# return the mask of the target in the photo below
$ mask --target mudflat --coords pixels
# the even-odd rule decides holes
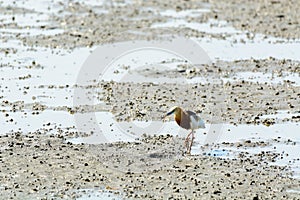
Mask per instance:
[[[257,36],[277,44],[299,43],[299,1],[293,1],[222,1],[169,1],[105,1],[100,4],[90,4],[79,1],[71,2],[49,1],[46,5],[32,6],[28,3],[0,3],[1,19],[1,68],[2,73],[0,101],[2,131],[0,137],[0,196],[4,199],[50,199],[101,198],[103,193],[108,193],[107,199],[285,199],[299,199],[300,181],[288,164],[277,165],[276,161],[289,157],[287,151],[265,151],[264,147],[276,148],[283,144],[293,148],[299,146],[300,140],[286,138],[290,133],[281,132],[279,137],[270,135],[268,140],[247,139],[237,142],[224,142],[207,145],[200,145],[198,154],[186,155],[182,137],[170,134],[132,133],[139,136],[135,141],[92,144],[84,143],[73,143],[71,139],[88,137],[96,133],[86,123],[87,131],[79,131],[73,123],[74,116],[90,117],[89,113],[104,112],[111,114],[116,122],[149,121],[159,121],[170,107],[177,105],[196,112],[209,124],[230,124],[237,127],[247,125],[267,127],[271,130],[274,125],[291,123],[296,126],[300,121],[300,86],[299,82],[300,68],[299,60],[279,57],[235,59],[229,60],[214,58],[211,63],[200,65],[181,64],[163,71],[152,67],[135,69],[123,66],[122,70],[134,76],[145,77],[151,82],[92,80],[90,84],[82,86],[73,81],[77,75],[76,66],[81,65],[84,60],[76,61],[76,56],[89,53],[96,46],[124,41],[147,40],[169,40],[175,36],[225,42],[236,44],[255,43]],[[76,87],[94,95],[96,104],[72,105]],[[217,30],[223,26],[230,26],[234,31],[222,32],[193,28],[196,22]],[[214,148],[222,155],[229,152],[229,148],[242,150],[230,157],[214,155]],[[160,78],[185,80],[180,83],[173,82],[161,83],[155,81]],[[98,126],[113,127],[100,119]],[[287,117],[275,117],[283,110]],[[291,163],[299,163],[300,157],[295,157]],[[260,149],[255,153],[249,153],[252,148]],[[201,83],[191,80],[202,79]],[[245,34],[245,38],[240,37],[241,32]]]

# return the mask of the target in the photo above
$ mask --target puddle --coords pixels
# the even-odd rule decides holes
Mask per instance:
[[[17,45],[17,53],[12,55],[8,55],[0,58],[3,66],[0,68],[1,78],[0,80],[2,92],[2,96],[9,101],[19,101],[21,96],[25,103],[37,102],[32,100],[32,97],[36,97],[43,103],[45,103],[51,106],[58,105],[72,105],[73,85],[75,85],[77,81],[77,76],[83,63],[86,59],[90,52],[90,48],[78,48],[71,52],[64,50],[53,50],[45,48],[38,48],[30,49],[19,44],[15,41],[10,41],[4,46],[15,48]]]
[[[120,72],[120,77],[119,82],[127,82],[129,81],[135,83],[152,82],[150,83],[159,84],[167,83],[186,84],[198,83],[205,84],[212,83],[216,82],[221,83],[221,79],[217,79],[212,77],[203,77],[201,76],[197,77],[189,78],[187,73],[185,73],[181,75],[177,75],[175,74],[178,68],[177,65],[183,64],[183,61],[182,63],[162,64],[156,63],[158,64],[154,64],[143,66],[137,66],[136,69],[130,70],[126,72]]]
[[[32,36],[43,35],[48,36],[52,35],[61,34],[65,31],[61,29],[44,29],[46,30],[35,28],[24,28],[22,29],[0,29],[0,33],[4,35],[13,36],[16,34],[20,34],[22,36]]]
[[[113,1],[109,0],[91,0],[87,1],[83,0],[76,0],[73,2],[79,2],[77,3],[88,5],[93,7],[96,6],[100,6],[111,3]]]
[[[124,199],[119,195],[113,193],[115,192],[111,192],[107,190],[103,190],[89,189],[80,189],[82,190],[77,190],[76,193],[81,196],[75,199],[78,200],[100,200],[98,199],[105,200],[119,200]]]
[[[178,70],[178,65],[185,64],[208,64],[210,61],[206,54],[194,41],[180,38],[175,42],[171,43],[167,41],[160,43],[156,41],[152,42],[142,41],[131,43],[132,42],[119,43],[117,47],[112,45],[105,45],[99,48],[90,56],[88,60],[91,65],[82,67],[88,69],[96,73],[90,75],[91,77],[96,76],[98,71],[98,80],[122,82],[134,82],[138,83],[145,82],[163,83],[168,82],[173,82],[187,83],[192,82],[183,76],[181,77],[177,75],[177,77],[164,75],[162,74],[172,70]],[[92,62],[95,59],[99,59],[99,54],[95,55],[100,52],[105,64],[100,68]],[[189,49],[183,48],[177,51],[179,45],[184,42],[189,46]],[[117,56],[113,56],[109,53],[113,51],[115,55],[117,50]],[[194,47],[194,51],[190,50]],[[196,57],[194,54],[197,52]]]
[[[227,124],[207,124],[205,129],[200,129],[195,132],[195,144],[192,148],[192,154],[201,154],[225,158],[233,158],[237,156],[239,152],[246,152],[252,155],[255,154],[261,153],[262,151],[280,154],[281,158],[270,163],[273,164],[287,166],[291,167],[294,171],[296,177],[300,172],[300,157],[298,152],[300,152],[300,127],[299,123],[286,123],[282,124],[276,124],[269,127],[262,125],[238,125],[238,126]],[[133,141],[144,134],[151,135],[163,135],[170,134],[174,136],[186,137],[188,133],[186,130],[179,128],[174,121],[166,122],[165,123],[158,121],[149,121],[117,122],[112,119],[112,115],[107,113],[98,113],[98,123],[101,122],[100,126],[102,132],[85,138],[75,138],[68,141],[75,143],[88,143],[93,144],[111,142],[124,141],[126,142]],[[249,146],[245,145],[239,146],[234,145],[238,143],[244,144],[245,141],[250,142],[253,146]],[[213,145],[211,150],[201,148],[206,144]],[[224,146],[223,143],[234,143],[233,146]]]
[[[164,10],[160,12],[160,15],[174,18],[178,18],[191,17],[197,17],[201,16],[202,13],[206,13],[210,12],[210,9],[206,8],[202,8],[204,9],[192,9],[179,11],[171,10]]]
[[[253,139],[265,140],[266,141],[273,138],[284,138],[289,139],[295,142],[300,142],[300,136],[299,129],[300,125],[297,123],[285,123],[283,124],[275,124],[269,127],[262,125],[240,125],[236,126],[228,124],[207,124],[205,129],[200,129],[196,131],[196,137],[195,141],[202,145],[209,143],[236,142],[244,140]],[[106,112],[97,112],[95,114],[97,119],[97,123],[99,123],[105,132],[115,132],[124,133],[138,137],[144,134],[154,135],[155,134],[170,134],[176,136],[184,137],[189,131],[179,128],[176,122],[171,121],[167,122],[157,121],[147,121],[118,122],[113,119],[113,114]],[[109,136],[112,140],[108,142],[113,142],[115,136]]]
[[[234,158],[234,156],[230,153],[231,152],[225,149],[219,150],[221,149],[214,149],[201,153],[204,155],[216,157],[223,158]]]
[[[209,20],[207,23],[202,23],[188,22],[183,19],[176,19],[176,18],[164,23],[157,23],[152,26],[152,28],[166,28],[170,27],[181,28],[188,28],[202,32],[213,34],[222,34],[226,35],[226,39],[220,38],[221,39],[208,37],[200,38],[194,38],[199,44],[207,53],[212,60],[217,60],[217,59],[230,61],[235,60],[256,58],[254,59],[262,59],[270,57],[274,57],[280,59],[285,59],[300,60],[299,52],[300,50],[299,40],[289,40],[281,38],[276,38],[268,36],[261,34],[253,34],[246,32],[238,30],[233,27],[224,21]]]
[[[209,20],[207,23],[202,23],[188,22],[185,20],[180,18],[178,19],[174,18],[169,21],[162,23],[153,24],[152,28],[166,28],[170,27],[181,28],[188,28],[202,32],[213,34],[224,34],[227,39],[219,38],[221,39],[208,37],[200,38],[194,38],[198,43],[207,53],[212,60],[225,60],[230,61],[244,59],[249,59],[253,58],[258,59],[264,59],[270,57],[281,59],[285,59],[300,60],[299,52],[300,50],[299,40],[289,40],[281,38],[275,38],[270,36],[266,36],[262,34],[254,34],[238,30],[233,27],[224,21]],[[170,12],[170,17],[175,11],[167,11],[166,13]]]
[[[59,2],[61,1],[57,0],[41,0],[37,1],[33,0],[21,0],[15,1],[5,0],[1,0],[1,6],[9,6],[23,8],[36,11],[37,12],[50,14],[54,14],[58,12],[59,10],[63,8],[60,4]]]
[[[186,20],[180,19],[176,19],[163,23],[152,24],[151,28],[188,28],[201,32],[216,34],[224,33],[229,34],[236,34],[242,32],[232,27],[226,26],[226,22],[223,21],[209,20],[208,23],[204,23],[188,22]]]
[[[104,72],[101,78],[104,80],[108,81],[112,80],[120,82],[126,82],[130,81],[137,82],[144,82],[148,81],[144,79],[147,77],[136,75],[134,70],[150,68],[154,67],[159,68],[162,70],[167,70],[177,66],[171,65],[164,65],[160,64],[166,60],[178,59],[178,56],[164,50],[153,49],[149,49],[145,48],[146,49],[138,49],[132,52],[128,52],[127,54],[120,57],[113,62]],[[178,64],[185,63],[185,60],[181,58],[181,62],[177,62]],[[153,79],[150,80],[153,81]],[[158,81],[160,80],[155,80]]]
[[[73,143],[82,143],[93,144],[110,143],[122,141],[125,142],[131,142],[135,141],[144,134],[151,135],[156,135],[163,134],[161,135],[169,134],[175,136],[180,135],[178,136],[185,137],[187,132],[179,127],[172,121],[168,122],[156,121],[139,121],[123,122],[125,121],[118,122],[115,120],[113,114],[106,112],[94,112],[96,113],[77,114],[77,128],[84,132],[93,131],[94,133],[93,135],[86,137],[82,137],[74,138],[67,140]]]
[[[239,73],[235,73],[231,78],[223,78],[221,79],[225,82],[232,82],[244,80],[246,81],[253,82],[272,84],[283,84],[287,82],[288,82],[296,86],[300,86],[300,78],[299,74],[293,73],[282,73],[282,75],[278,76],[280,75],[270,73],[254,72],[237,72]]]
[[[288,193],[295,193],[300,194],[300,189],[290,189],[286,190]]]
[[[208,132],[207,137],[213,137],[215,141],[211,141],[216,145],[211,146],[212,150],[209,151],[201,149],[201,146],[205,144],[207,140],[206,136],[199,134],[197,135],[195,140],[198,144],[192,147],[192,154],[202,154],[225,158],[233,158],[238,156],[239,152],[246,152],[251,155],[261,153],[262,151],[280,154],[280,156],[270,163],[274,165],[289,166],[295,172],[295,177],[299,176],[300,170],[300,157],[298,152],[300,151],[300,127],[299,123],[285,123],[283,124],[276,124],[270,127],[267,127],[263,125],[240,125],[236,126],[227,124],[223,124],[220,133],[211,130],[215,125],[208,126],[209,131]],[[224,143],[240,143],[245,145],[240,146],[240,145],[230,147],[221,144]],[[252,144],[248,146],[244,142],[246,141],[252,143]]]
[[[231,61],[245,59],[253,59],[251,58],[259,59],[263,59],[267,58],[272,57],[279,59],[285,59],[300,60],[300,53],[299,55],[300,48],[299,41],[287,41],[284,43],[274,43],[269,40],[251,41],[247,40],[243,43],[238,43],[240,42],[234,43],[228,39],[228,41],[224,40],[214,39],[204,39],[206,38],[201,39],[197,38],[199,44],[207,53],[212,60],[220,60]]]
[[[115,121],[113,115],[108,112],[97,112],[93,113],[77,114],[75,116],[76,123],[76,127],[80,132],[84,132],[88,133],[93,132],[91,136],[86,137],[82,137],[72,138],[67,141],[77,144],[83,143],[92,144],[96,144],[116,142],[134,142],[137,137],[136,135],[131,133],[126,129],[120,128],[119,123]]]
[[[11,132],[21,131],[25,134],[29,132],[33,132],[39,129],[46,128],[51,128],[51,127],[61,128],[72,127],[76,125],[74,120],[74,116],[64,111],[57,111],[45,110],[38,113],[40,114],[35,114],[35,112],[31,110],[26,110],[23,112],[5,112],[0,114],[0,122],[1,130],[0,134],[5,134]],[[49,133],[57,133],[55,129],[51,132]],[[9,114],[6,118],[5,114]],[[49,122],[51,124],[46,126]]]
[[[32,27],[37,27],[42,26],[50,24],[47,22],[49,18],[48,15],[39,13],[24,13],[22,14],[13,14],[9,15],[9,14],[4,15],[0,15],[0,19],[2,19],[2,23],[4,24],[15,23],[19,26],[23,28],[29,27],[34,26]],[[19,29],[1,29],[4,30],[8,31],[13,30],[20,30],[20,32],[25,31],[27,30]],[[13,21],[12,19],[13,17]]]
[[[38,47],[26,47],[18,40],[9,40],[2,43],[2,48],[9,48],[16,49],[16,54],[8,54],[2,53],[0,58],[1,64],[0,73],[1,95],[4,99],[12,102],[21,100],[25,103],[31,103],[38,102],[50,107],[65,106],[73,106],[74,87],[83,64],[93,49],[85,48],[77,48],[71,51],[60,49],[54,49]],[[73,138],[68,141],[75,143],[82,143],[95,144],[122,141],[126,142],[133,141],[144,134],[169,134],[185,137],[187,132],[176,125],[173,121],[164,123],[156,121],[142,122],[138,121],[128,122],[115,122],[113,114],[106,112],[97,112],[71,115],[69,112],[63,111],[44,110],[38,114],[32,114],[33,111],[26,110],[22,112],[9,112],[0,114],[1,134],[13,131],[31,132],[44,127],[49,123],[53,126],[64,128],[76,126],[77,130],[93,134],[88,137]],[[171,10],[160,12],[164,16],[169,16],[175,18],[167,22],[154,24],[151,28],[188,28],[207,33],[216,34],[228,34],[229,40],[210,38],[194,38],[212,59],[228,60],[272,57],[286,59],[300,60],[300,48],[299,41],[291,41],[283,40],[283,43],[276,42],[283,39],[269,37],[265,39],[263,35],[254,35],[252,39],[248,39],[247,33],[235,29],[223,21],[211,20],[207,23],[188,22],[182,18],[189,16],[198,16],[210,9],[205,9],[176,12]],[[196,131],[195,145],[192,149],[192,154],[202,154],[201,146],[207,143],[221,144],[225,142],[237,143],[247,140],[268,142],[271,144],[263,147],[232,148],[220,146],[220,150],[216,147],[205,153],[219,157],[229,157],[240,151],[246,151],[253,154],[263,150],[283,154],[283,158],[274,162],[274,164],[291,166],[296,176],[300,174],[299,165],[300,140],[299,123],[288,123],[284,124],[276,124],[269,127],[262,125],[241,125],[235,126],[227,124],[208,124],[206,129]],[[186,59],[167,51],[146,48],[141,51],[128,52],[124,55],[119,55],[105,70],[98,80],[124,82],[147,82],[162,83],[166,82],[187,83],[207,83],[212,81],[207,77],[201,77],[193,79],[165,77],[155,77],[155,74],[142,75],[136,70],[153,67],[162,71],[176,69],[178,64],[186,64]],[[45,24],[49,15],[58,12],[63,6],[57,1],[44,0],[40,1],[3,1],[0,6],[10,5],[34,10],[45,14],[38,14],[15,15],[16,23],[21,26],[40,26]],[[224,81],[246,80],[263,83],[281,84],[289,80],[295,85],[300,86],[299,74],[283,74],[283,78],[270,74],[246,72],[241,72]],[[7,35],[20,33],[26,35],[54,35],[64,32],[60,29],[44,30],[32,28],[24,29],[0,29],[1,34]],[[102,2],[94,0],[89,2],[78,0],[78,2],[90,5],[98,5],[113,4],[119,6],[131,4],[127,1],[123,3]],[[280,111],[275,115],[266,115],[261,118],[290,118],[292,114]],[[1,15],[0,17],[6,23],[12,23]],[[101,197],[106,198],[102,193],[95,193]],[[176,62],[164,63],[169,60],[176,60]],[[281,142],[273,141],[280,137]],[[94,103],[99,105],[100,101]]]
[[[300,112],[296,113],[290,113],[290,111],[284,110],[277,110],[275,114],[263,115],[258,118],[264,119],[268,118],[281,119],[291,119],[292,117],[299,116],[300,114]]]
[[[33,61],[41,66],[43,70],[42,74],[49,75],[42,78],[53,79],[53,81],[57,81],[61,80],[59,83],[63,82],[61,77],[55,76],[58,73],[62,75],[72,74],[75,79],[83,63],[86,59],[90,53],[91,49],[87,48],[78,48],[71,51],[60,49],[54,49],[39,47],[30,48],[22,45],[19,41],[15,40],[10,40],[5,43],[3,47],[8,48],[17,48],[17,54],[9,54],[5,57],[1,57],[1,61],[3,65],[16,66],[16,69],[23,67],[28,67],[29,64],[33,67],[27,70],[30,71],[34,71],[35,67],[32,63]],[[47,84],[47,82],[43,82],[43,84]],[[48,74],[52,72],[54,74]]]
[[[2,91],[2,98],[11,102],[14,102],[22,100],[25,104],[33,103],[37,102],[46,106],[69,106],[73,105],[73,89],[63,88],[62,89],[58,88],[49,89],[48,86],[44,87],[36,86],[22,86],[22,84],[7,84],[7,82],[4,86],[0,87],[1,89],[2,87],[1,93]]]

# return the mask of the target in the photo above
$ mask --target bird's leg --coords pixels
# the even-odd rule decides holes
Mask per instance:
[[[191,152],[192,144],[193,146],[194,136],[194,131],[190,132],[192,133],[192,137],[191,141],[188,152],[190,153]]]
[[[184,143],[186,147],[187,151],[187,154],[191,153],[190,152],[191,146],[189,144],[189,139],[190,135],[194,132],[192,130],[187,136]]]
[[[188,146],[186,144],[188,143],[190,135],[193,133],[191,131],[187,136],[184,143],[186,145],[184,146]]]
[[[189,144],[189,142],[185,143],[186,150],[186,154],[189,155],[190,154],[189,147],[190,149]]]

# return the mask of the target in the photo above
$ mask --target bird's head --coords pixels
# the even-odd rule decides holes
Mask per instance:
[[[181,108],[177,106],[172,107],[165,115],[164,114],[163,120],[167,117],[173,114],[175,114],[175,115],[181,111]]]

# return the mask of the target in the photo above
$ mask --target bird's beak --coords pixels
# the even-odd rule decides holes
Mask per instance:
[[[166,117],[174,113],[174,110],[173,110],[169,112],[164,116]]]
[[[165,113],[167,114],[162,117],[163,122],[164,122],[166,117],[167,117],[175,112],[175,110],[173,110],[171,111],[167,113]]]

